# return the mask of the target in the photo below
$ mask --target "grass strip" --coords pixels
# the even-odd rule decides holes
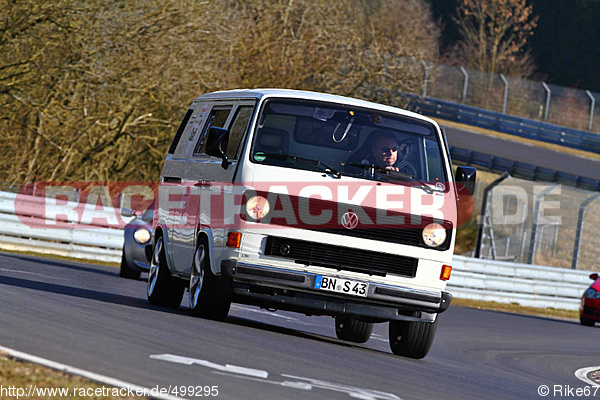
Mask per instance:
[[[116,388],[99,384],[81,377],[68,374],[29,362],[18,360],[0,351],[0,400],[20,398],[26,399],[53,400],[71,399],[90,400],[113,399],[148,399],[145,397],[126,397],[114,396]],[[63,389],[62,393],[54,389]]]
[[[489,310],[506,312],[524,315],[538,316],[543,317],[559,319],[575,320],[579,320],[579,311],[567,310],[551,308],[544,308],[528,307],[513,303],[501,303],[493,301],[487,301],[453,298],[450,306],[459,306],[484,310]]]

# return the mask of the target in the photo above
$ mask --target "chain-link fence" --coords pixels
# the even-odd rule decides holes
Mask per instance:
[[[458,67],[421,62],[424,72],[424,79],[422,95],[443,100],[455,102],[521,117],[532,119],[581,130],[587,130],[600,133],[600,93],[570,88],[534,81],[514,78]]]
[[[598,259],[600,259],[600,193],[578,189],[568,186],[528,181],[508,177],[490,190],[484,202],[480,219],[482,237],[480,251],[480,256],[485,258],[585,270],[598,270]]]

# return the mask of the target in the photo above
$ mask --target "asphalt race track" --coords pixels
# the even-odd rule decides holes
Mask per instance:
[[[118,268],[0,253],[0,346],[23,352],[148,388],[173,388],[177,386],[217,387],[219,399],[509,399],[540,399],[539,386],[548,385],[551,398],[562,398],[557,391],[589,386],[574,375],[578,369],[599,366],[600,325],[590,329],[574,322],[455,307],[441,315],[434,347],[424,360],[413,360],[392,356],[387,343],[387,324],[376,325],[372,338],[362,346],[339,341],[335,336],[332,317],[312,317],[234,305],[226,322],[214,322],[190,317],[185,306],[176,311],[149,305],[146,300],[146,282],[118,278]]]
[[[486,135],[471,131],[467,128],[461,129],[448,126],[445,128],[449,145],[453,147],[469,150],[539,167],[597,180],[600,176],[600,161],[595,159],[546,148],[519,141],[517,137],[513,140],[501,137]]]

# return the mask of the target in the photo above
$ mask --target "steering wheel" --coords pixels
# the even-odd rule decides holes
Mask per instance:
[[[417,177],[417,171],[413,164],[405,160],[404,161],[400,163],[397,167],[400,172],[403,172],[409,174],[413,177]]]

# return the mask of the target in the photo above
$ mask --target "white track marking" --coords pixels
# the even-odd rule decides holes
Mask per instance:
[[[374,340],[385,342],[387,343],[389,339],[381,335],[377,334],[372,334],[371,338],[369,339]]]
[[[126,382],[113,378],[88,371],[29,354],[1,346],[0,351],[6,353],[10,356],[17,359],[37,364],[72,375],[80,376],[96,382],[118,388],[125,389],[140,393],[146,393],[148,397],[167,400],[181,400],[185,398],[166,395],[162,395],[148,388]]]
[[[227,364],[226,365],[222,365],[203,360],[167,354],[162,354],[160,355],[150,355],[150,358],[159,360],[188,365],[198,364],[218,371],[244,375],[261,378],[268,378],[268,372],[263,370],[259,370]]]
[[[314,324],[291,316],[280,314],[270,311],[262,309],[242,306],[236,305],[232,305],[231,308],[235,310],[256,313],[286,320],[288,322],[292,322],[297,323],[301,325],[308,326],[319,326],[318,324]]]
[[[216,374],[229,376],[241,379],[299,390],[311,391],[314,389],[322,389],[342,393],[346,393],[350,398],[366,400],[402,400],[394,394],[335,383],[292,375],[285,374],[281,374],[279,379],[269,378],[269,373],[266,371],[230,365],[222,365],[203,360],[167,354],[160,355],[151,355],[150,358],[160,360],[189,365],[195,364],[207,367],[213,369]]]
[[[582,381],[592,386],[596,386],[600,387],[600,383],[590,380],[587,376],[588,373],[594,371],[600,371],[600,366],[594,366],[596,367],[592,367],[582,368],[580,369],[575,372],[575,376]]]
[[[40,276],[47,276],[47,274],[44,274],[31,272],[16,270],[0,268],[0,272],[5,272],[19,274],[35,275]]]
[[[272,316],[273,317],[280,318],[291,321],[300,322],[300,320],[294,317],[289,316],[275,313],[275,312],[270,311],[257,308],[253,308],[235,305],[232,305],[232,309],[236,309],[242,311],[257,313],[259,314]]]

